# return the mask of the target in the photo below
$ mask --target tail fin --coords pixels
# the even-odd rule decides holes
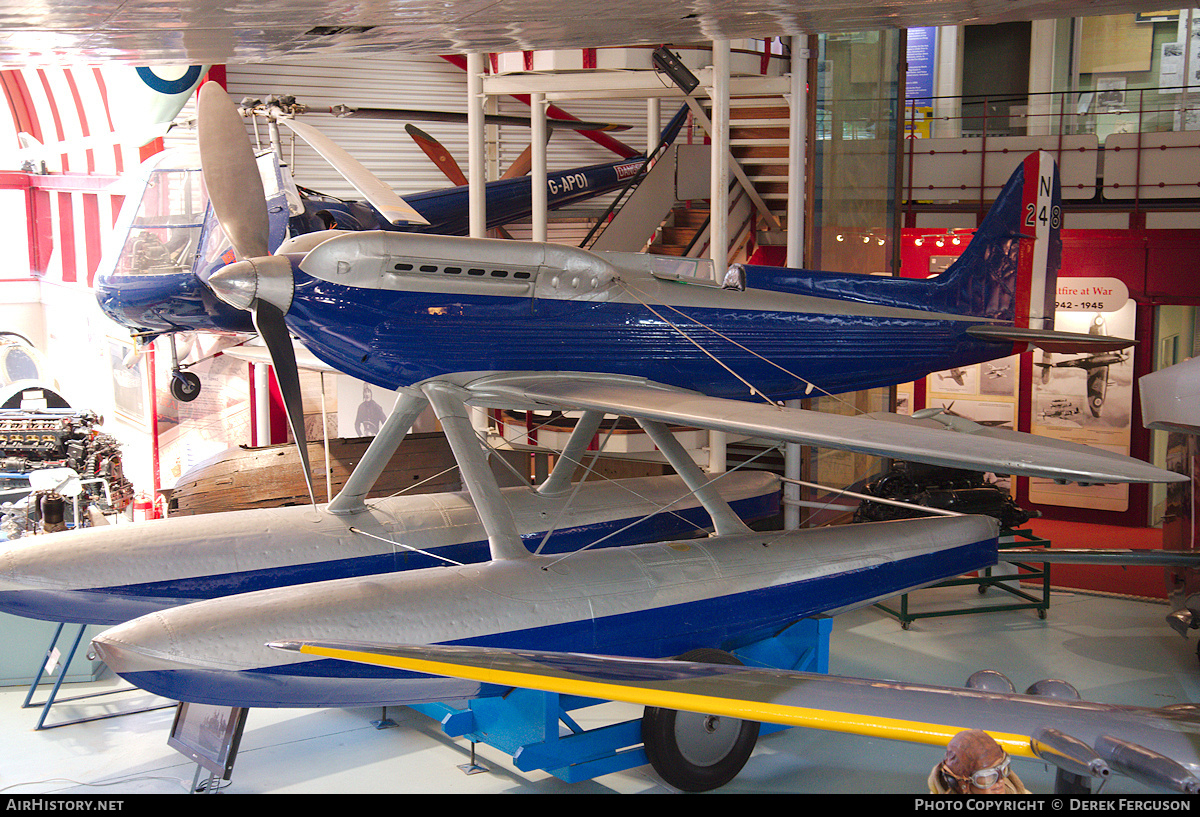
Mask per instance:
[[[979,226],[966,250],[936,281],[942,303],[954,312],[1009,323],[1018,329],[1053,330],[1055,295],[1062,254],[1061,230],[1062,216],[1059,179],[1055,162],[1047,152],[1029,154],[1016,169]]]

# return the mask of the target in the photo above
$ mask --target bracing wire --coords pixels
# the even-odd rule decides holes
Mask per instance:
[[[655,511],[574,551],[564,554],[542,569],[548,569],[574,554],[580,553],[598,545],[608,539],[620,534],[643,521],[665,512],[676,513],[669,510],[672,506],[693,496],[700,490],[714,484],[729,474],[746,467],[760,457],[782,448],[782,444],[778,444],[765,449],[729,471],[719,473],[695,491],[690,491]]]
[[[615,279],[633,298],[746,386],[752,395],[762,397],[765,401],[778,408],[782,407],[779,403],[770,398],[709,351],[677,325],[652,307],[649,302],[649,294],[623,279]],[[807,387],[842,403],[858,413],[863,412],[845,400],[740,343],[727,335],[687,314],[672,305],[660,301],[660,305],[674,312],[699,327],[706,330],[801,382]]]
[[[348,530],[353,533],[357,533],[382,542],[413,552],[422,554],[456,566],[462,566],[463,563],[455,561],[437,554],[431,551],[417,548],[364,531],[359,528],[351,526]]]

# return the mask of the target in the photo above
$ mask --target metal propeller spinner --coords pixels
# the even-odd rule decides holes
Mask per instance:
[[[203,177],[217,219],[230,240],[238,260],[212,273],[205,282],[219,298],[231,305],[250,312],[256,328],[267,347],[284,402],[286,412],[298,449],[311,502],[316,504],[307,446],[298,369],[292,342],[284,318],[293,298],[294,286],[291,263],[286,257],[271,255],[268,245],[269,223],[265,194],[255,158],[240,115],[225,91],[215,81],[202,84],[198,101],[198,135]]]

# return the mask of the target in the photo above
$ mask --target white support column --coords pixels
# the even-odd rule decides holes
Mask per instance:
[[[255,414],[254,421],[254,437],[252,441],[255,446],[266,446],[271,444],[271,404],[269,374],[269,363],[252,363]]]
[[[730,50],[728,41],[713,42],[713,86],[710,93],[712,99],[711,156],[711,189],[710,254],[714,264],[720,272],[728,265],[729,228],[728,223],[729,197],[729,149],[730,145],[729,126],[730,111],[729,90]]]
[[[714,41],[712,45],[713,63],[713,87],[710,92],[712,100],[711,156],[710,255],[718,274],[728,267],[729,219],[729,124],[730,112],[729,93],[730,47],[728,41]],[[715,473],[726,471],[727,435],[723,432],[709,431],[709,471]]]
[[[961,109],[964,29],[960,26],[944,26],[937,29],[937,60],[935,73],[933,137],[957,137],[961,135]]]
[[[1052,133],[1055,122],[1053,115],[1053,97],[1049,92],[1054,90],[1054,68],[1057,20],[1034,20],[1032,23],[1029,74],[1028,118],[1026,124],[1026,135],[1046,135]]]
[[[487,232],[486,191],[487,175],[485,97],[483,86],[486,58],[484,54],[473,53],[467,55],[468,137],[468,172],[469,237],[474,238],[486,238]],[[488,429],[488,421],[485,409],[473,407],[469,411],[472,427],[484,434]]]
[[[546,115],[547,107],[544,93],[531,93],[530,98],[531,102],[532,164],[531,168],[532,240],[538,242],[546,242],[548,237],[547,168],[547,126]]]
[[[1195,114],[1190,112],[1193,87],[1196,83],[1193,78],[1196,70],[1193,60],[1192,33],[1195,29],[1196,21],[1196,9],[1191,7],[1180,12],[1177,31],[1177,42],[1185,43],[1183,59],[1183,88],[1180,96],[1177,110],[1181,130],[1189,130],[1195,119]],[[1081,38],[1076,37],[1077,44]]]
[[[807,48],[800,48],[799,44],[807,44],[806,38],[796,35],[792,38],[789,136],[787,224],[787,245],[786,266],[793,268],[804,268],[807,111],[807,67],[809,55]],[[784,484],[783,511],[785,529],[794,530],[800,528],[800,486],[791,482]],[[785,446],[785,476],[793,481],[801,478],[802,446],[788,442]],[[788,407],[800,408],[800,400],[792,400],[787,402]]]
[[[646,151],[647,155],[657,147],[661,128],[661,106],[659,97],[651,97],[647,99],[647,120]]]
[[[808,52],[806,48],[799,48],[797,44],[806,42],[805,37],[792,37],[788,170],[787,227],[787,267],[802,268],[804,263],[805,197],[806,175],[807,96],[807,74]]]
[[[468,135],[469,235],[474,238],[486,237],[486,175],[484,97],[483,92],[484,54],[472,53],[467,56]]]

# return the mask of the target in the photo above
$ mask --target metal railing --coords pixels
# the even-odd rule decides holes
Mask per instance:
[[[1036,149],[1051,152],[1059,163],[1065,200],[1126,210],[1178,208],[1180,200],[1200,199],[1200,97],[1181,87],[1093,90],[1037,94],[964,97],[932,97],[907,100],[904,197],[910,210],[921,201],[990,202],[1013,167],[1012,154],[1022,155]],[[956,166],[953,172],[934,173],[936,164]]]

